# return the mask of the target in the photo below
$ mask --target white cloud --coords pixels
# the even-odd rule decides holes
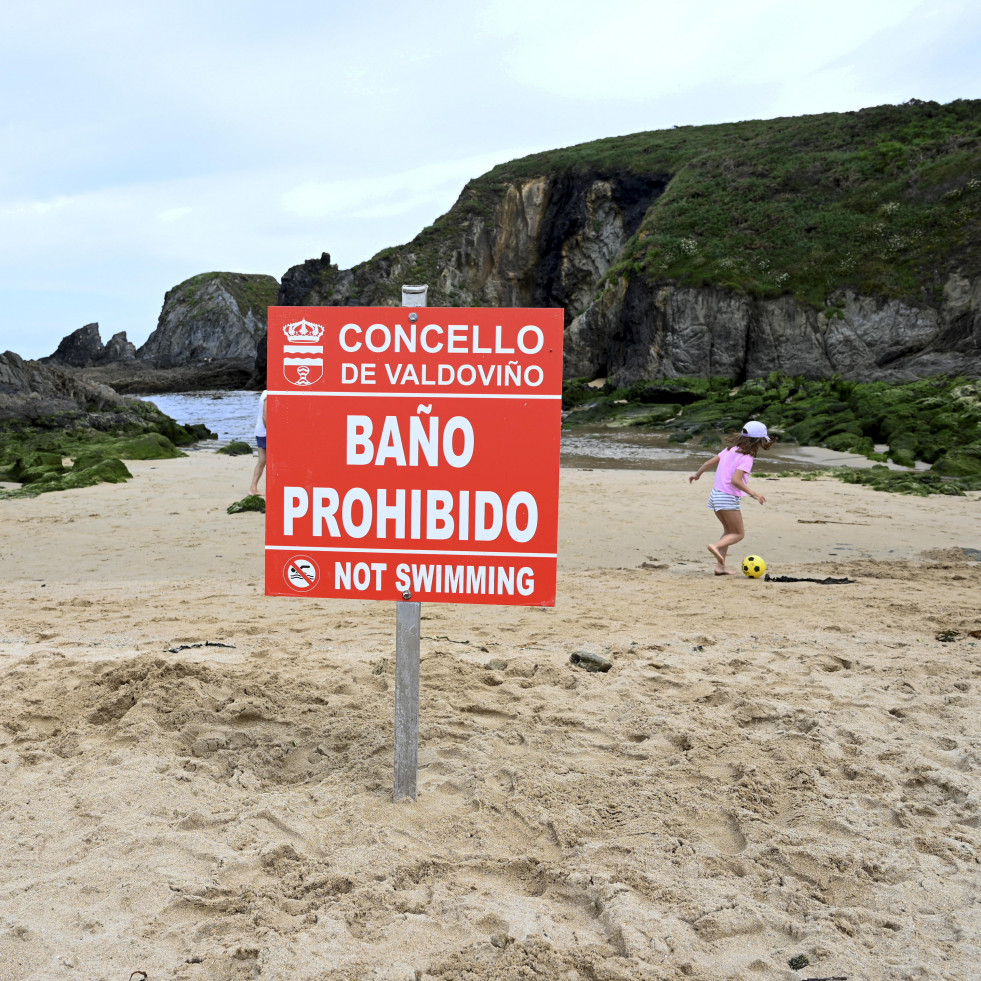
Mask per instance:
[[[778,85],[818,70],[885,29],[900,23],[919,7],[927,6],[925,0],[829,0],[789,4],[784,0],[744,0],[739,5],[712,0],[688,0],[687,4],[652,3],[648,0],[609,0],[600,7],[588,0],[528,4],[525,0],[493,0],[485,10],[481,22],[490,34],[507,40],[507,69],[524,85],[570,99],[647,101],[691,89],[713,81],[721,85]]]
[[[158,213],[157,220],[164,223],[171,223],[182,219],[193,213],[193,209],[188,206],[182,206],[174,208],[167,209]]]
[[[372,177],[327,181],[305,181],[284,192],[282,199],[285,211],[303,218],[382,216],[400,214],[431,202],[452,202],[469,180],[484,173],[495,165],[528,153],[531,149],[509,148],[497,152],[454,160],[441,160],[402,171],[396,171]]]
[[[336,181],[299,180],[302,168],[260,169],[187,179],[138,183],[34,200],[0,201],[0,298],[0,350],[9,348],[27,356],[50,354],[63,336],[85,322],[100,321],[104,333],[125,330],[137,345],[153,330],[165,291],[191,275],[214,270],[266,273],[278,278],[291,266],[327,249],[344,268],[367,258],[384,247],[407,241],[451,206],[468,180],[507,158],[495,154],[440,162],[373,177]],[[31,325],[29,338],[8,336],[26,322]],[[30,311],[28,321],[17,310]]]

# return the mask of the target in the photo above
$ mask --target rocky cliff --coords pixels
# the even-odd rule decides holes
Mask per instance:
[[[127,340],[126,332],[120,332],[114,335],[107,344],[103,345],[98,323],[91,323],[66,336],[60,343],[56,351],[50,357],[41,359],[42,363],[51,363],[67,367],[85,367],[121,361],[130,361],[136,358],[136,346]]]
[[[468,184],[454,208],[405,246],[389,249],[350,270],[340,270],[326,253],[284,273],[278,302],[284,305],[397,305],[402,283],[429,283],[431,305],[563,306],[567,315],[566,376],[608,376],[618,383],[678,375],[752,377],[775,371],[802,376],[902,380],[938,373],[981,375],[981,102],[913,103],[849,113],[669,130],[607,140],[513,161]]]
[[[242,361],[251,365],[255,358],[258,340],[266,329],[266,308],[277,301],[278,283],[272,276],[229,273],[208,273],[193,277],[167,292],[156,328],[138,352],[138,357],[163,368],[202,363],[211,360]]]
[[[403,248],[384,251],[368,262],[343,272],[331,264],[329,253],[294,267],[284,274],[279,296],[280,305],[397,305],[403,282],[428,282],[431,305],[474,306],[562,306],[570,319],[589,306],[600,282],[637,228],[648,209],[664,191],[667,181],[664,176],[597,170],[542,176],[501,186],[498,200],[487,207],[474,189],[467,190],[450,213]]]
[[[51,365],[25,359],[10,351],[0,354],[0,423],[12,422],[33,424],[40,420],[76,415],[86,412],[100,413],[122,411],[126,402],[108,387],[83,381],[70,372]]]
[[[279,284],[272,276],[229,273],[206,273],[183,282],[166,293],[157,327],[139,350],[120,332],[103,345],[97,323],[86,325],[64,338],[53,355],[40,361],[67,368],[89,382],[111,386],[121,393],[148,393],[249,387],[253,382],[258,340],[264,337],[267,307],[276,302]]]
[[[841,377],[859,380],[908,381],[940,374],[981,377],[981,275],[971,279],[952,271],[936,305],[861,295],[847,289],[829,293],[827,310],[817,310],[790,297],[762,298],[714,288],[684,288],[621,277],[572,321],[565,335],[565,376],[608,376],[616,385],[628,385],[644,379],[689,376],[722,376],[740,380],[765,376],[771,372],[813,378]]]
[[[93,434],[121,434],[130,436],[147,432],[162,433],[175,442],[185,443],[208,435],[202,427],[179,427],[150,403],[120,395],[106,385],[87,381],[71,369],[24,359],[10,351],[0,354],[0,450],[23,433],[52,431],[61,432],[88,431]]]
[[[181,455],[175,447],[214,437],[203,425],[179,425],[150,402],[120,396],[110,388],[82,380],[70,369],[23,359],[10,351],[0,354],[0,482],[14,481],[23,485],[18,489],[0,489],[0,498],[20,497],[126,479],[130,476],[121,459],[161,459]],[[69,469],[64,466],[66,456],[74,461]]]

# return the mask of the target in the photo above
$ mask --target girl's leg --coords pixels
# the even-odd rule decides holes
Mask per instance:
[[[725,567],[728,547],[743,539],[745,534],[742,513],[738,510],[720,510],[715,512],[723,527],[723,536],[714,544],[708,545],[708,550],[717,560],[716,575],[731,574]]]
[[[258,487],[258,483],[261,477],[266,464],[266,449],[260,447],[258,450],[258,458],[253,475],[250,490],[250,495],[255,495],[259,493]]]

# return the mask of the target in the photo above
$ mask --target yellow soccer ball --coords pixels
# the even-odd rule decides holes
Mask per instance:
[[[762,557],[755,555],[750,555],[743,559],[741,568],[745,576],[752,578],[758,578],[763,576],[766,571],[766,562]]]

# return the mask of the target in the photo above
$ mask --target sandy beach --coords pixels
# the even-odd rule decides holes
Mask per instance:
[[[150,981],[377,979],[384,981],[592,981],[846,978],[855,981],[981,978],[981,561],[981,497],[902,497],[830,480],[764,479],[765,507],[743,505],[748,536],[734,551],[762,554],[774,576],[851,578],[852,584],[782,583],[714,576],[706,547],[720,527],[705,505],[710,480],[691,486],[679,471],[562,470],[558,602],[553,610],[439,604],[423,607],[419,801],[392,802],[395,609],[389,604],[264,597],[262,515],[224,513],[247,492],[253,460],[197,451],[182,460],[130,464],[133,481],[0,503],[0,981],[125,981],[139,971]],[[587,673],[568,661],[579,650],[611,659],[609,674]]]

